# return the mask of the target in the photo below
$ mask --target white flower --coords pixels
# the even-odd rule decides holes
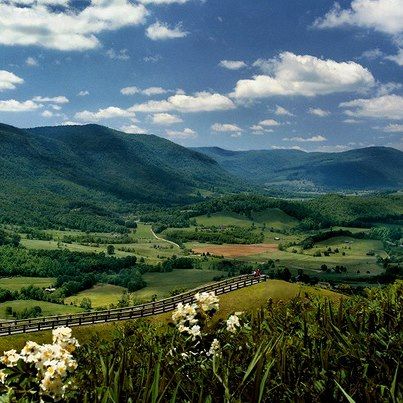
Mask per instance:
[[[0,383],[4,384],[6,379],[7,375],[3,369],[0,369]]]
[[[193,341],[194,339],[195,341],[196,337],[201,336],[201,332],[200,327],[199,325],[195,325],[190,328],[188,332],[192,337]]]
[[[1,362],[7,366],[9,367],[13,367],[17,365],[18,360],[19,360],[22,358],[20,354],[19,355],[15,349],[13,349],[11,350],[5,351],[3,357],[1,357]]]
[[[242,326],[240,324],[239,317],[235,314],[233,315],[231,315],[226,322],[227,330],[228,331],[232,333],[234,333],[237,331],[237,327],[238,327]]]
[[[210,292],[204,292],[195,294],[194,298],[195,298],[201,310],[207,313],[213,310],[217,311],[219,308],[219,298],[215,295],[214,291]]]
[[[207,353],[208,356],[219,356],[220,354],[220,348],[221,348],[219,340],[215,338],[211,344],[209,351]]]

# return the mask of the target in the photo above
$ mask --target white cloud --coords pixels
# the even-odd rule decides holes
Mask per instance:
[[[182,30],[182,26],[179,24],[172,28],[169,27],[167,23],[162,22],[158,21],[150,26],[146,29],[146,36],[150,39],[155,41],[158,40],[162,40],[182,38],[186,37],[190,33]]]
[[[244,130],[238,126],[234,124],[228,124],[214,123],[211,127],[212,130],[218,132],[241,132]]]
[[[193,130],[189,128],[186,128],[182,131],[166,130],[166,133],[167,137],[175,139],[183,139],[196,138],[198,134]]]
[[[177,116],[167,113],[157,113],[152,116],[152,123],[160,125],[169,125],[183,122],[183,120]]]
[[[139,0],[139,2],[147,5],[150,4],[160,5],[163,4],[175,4],[173,3],[180,4],[184,4],[188,2],[190,0]]]
[[[78,96],[82,96],[80,97],[87,96],[89,95],[89,91],[85,90],[81,90],[77,95]]]
[[[31,100],[24,101],[22,102],[12,99],[10,100],[1,100],[0,103],[0,112],[23,112],[32,111],[37,109],[41,107],[42,105],[36,103]]]
[[[150,87],[145,89],[141,89],[135,86],[130,86],[132,87],[127,87],[123,88],[120,90],[121,94],[126,95],[131,95],[140,94],[148,96],[159,95],[164,94],[168,92],[169,91],[161,87]]]
[[[374,48],[376,49],[371,49],[363,52],[361,56],[361,58],[365,58],[371,60],[373,60],[381,57],[385,54],[378,48]]]
[[[59,105],[52,104],[49,106],[53,109],[58,111],[62,109],[63,108]]]
[[[296,55],[290,52],[282,52],[278,58],[269,60],[266,64],[259,62],[259,67],[265,72],[270,72],[271,75],[257,75],[250,79],[244,79],[237,82],[235,90],[233,94],[236,98],[260,98],[280,95],[285,96],[299,95],[308,97],[333,93],[359,91],[367,89],[375,84],[374,78],[368,70],[359,64],[352,61],[344,62],[337,62],[333,60],[324,60],[308,55]]]
[[[69,99],[64,96],[49,97],[35,96],[32,100],[35,102],[49,102],[57,104],[64,104],[69,102]]]
[[[25,64],[32,67],[35,67],[39,65],[38,61],[33,57],[29,57],[25,60]]]
[[[115,49],[110,49],[108,50],[107,50],[106,54],[110,59],[115,60],[126,61],[130,59],[130,57],[127,49],[120,49],[119,51],[113,50]]]
[[[384,57],[387,59],[393,61],[399,65],[399,66],[403,66],[403,49],[400,48],[398,51],[399,52],[395,55],[391,55]]]
[[[305,142],[322,142],[327,141],[327,138],[321,135],[318,135],[307,138],[299,137],[284,138],[281,140],[286,141]]]
[[[4,70],[0,70],[0,92],[5,90],[14,89],[17,87],[15,86],[21,84],[25,81],[24,80],[13,73]]]
[[[280,124],[280,123],[273,119],[265,119],[267,120],[260,121],[259,124],[261,126],[279,126]]]
[[[279,146],[272,145],[274,146],[271,146],[271,149],[277,150],[281,150],[286,149],[286,150],[293,149],[291,150],[305,151],[299,146],[293,146],[289,147]]]
[[[243,68],[247,66],[247,65],[244,61],[226,60],[222,60],[219,62],[219,66],[230,70],[238,70]]]
[[[286,109],[278,105],[276,105],[275,114],[281,116],[294,116],[294,114],[293,114]]]
[[[349,116],[356,117],[386,118],[393,119],[403,119],[403,97],[396,95],[385,95],[380,97],[365,99],[357,99],[350,101],[341,103],[339,106],[342,108],[350,108],[344,112]]]
[[[318,28],[331,28],[349,25],[364,28],[371,28],[384,33],[395,35],[403,32],[403,9],[401,0],[352,0],[350,9],[342,9],[338,3],[335,3],[332,9],[322,18],[316,19],[314,26]]]
[[[0,7],[0,44],[12,46],[18,45],[23,46],[30,46],[34,45],[62,51],[69,51],[74,50],[81,51],[98,47],[100,43],[96,35],[106,31],[113,31],[123,27],[143,24],[148,13],[143,4],[134,4],[127,0],[92,0],[83,8],[75,8],[69,5],[67,1],[57,1],[62,7],[54,8],[48,4],[56,1],[1,2]]]
[[[378,96],[387,95],[392,93],[401,88],[402,88],[402,84],[394,82],[389,82],[382,84],[378,84],[376,92],[376,96]]]
[[[171,111],[188,112],[200,112],[224,110],[234,109],[235,105],[232,100],[225,96],[217,93],[203,92],[198,92],[193,95],[177,94],[173,95],[166,100],[156,101],[149,101],[145,103],[133,105],[130,109],[136,112],[167,112]]]
[[[347,145],[343,145],[337,144],[339,145],[323,145],[316,148],[315,151],[320,152],[342,152],[346,151],[351,150],[351,147]]]
[[[323,117],[329,116],[331,113],[329,111],[321,109],[322,108],[312,108],[312,107],[308,109],[308,113],[309,113],[316,116]]]
[[[83,123],[79,123],[74,121],[64,121],[60,124],[67,126],[81,126],[82,124]]]
[[[361,121],[354,119],[350,119],[352,118],[343,120],[344,123],[351,124],[356,124],[361,123]]]
[[[132,124],[122,126],[120,129],[121,130],[126,133],[131,134],[147,134],[148,132],[147,130],[137,126],[134,121]]]
[[[393,123],[389,124],[385,127],[383,129],[384,132],[391,133],[399,133],[403,132],[403,124],[391,124]]]
[[[162,56],[158,54],[156,55],[152,55],[143,57],[143,61],[146,62],[155,63],[161,60],[162,58]]]
[[[135,116],[134,112],[131,112],[127,110],[116,107],[111,106],[103,109],[99,109],[98,111],[94,112],[89,111],[85,110],[86,111],[77,112],[74,117],[79,120],[83,121],[94,122],[105,119],[134,117]]]
[[[52,115],[54,115],[52,111],[46,110],[44,111],[40,114],[44,117],[49,118],[54,116]]]

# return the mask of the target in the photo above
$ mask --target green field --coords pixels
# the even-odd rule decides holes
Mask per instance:
[[[48,277],[43,278],[41,277],[14,277],[10,278],[0,278],[0,288],[7,289],[11,291],[17,291],[24,287],[31,285],[38,287],[43,288],[49,287],[53,285],[56,279]]]
[[[6,315],[6,307],[11,307],[15,311],[20,312],[27,308],[31,308],[35,306],[41,307],[42,311],[42,316],[47,316],[67,314],[74,313],[82,312],[83,309],[74,306],[58,304],[43,301],[29,300],[18,300],[14,301],[11,301],[0,303],[0,318],[5,319],[14,319]]]
[[[291,228],[298,224],[298,220],[288,215],[278,208],[271,208],[261,212],[252,213],[252,217],[248,218],[240,214],[225,212],[214,213],[210,215],[204,215],[195,217],[197,225],[202,225],[207,227],[212,226],[240,226],[247,227],[255,223],[255,225],[264,224],[268,227],[281,230]]]
[[[79,306],[83,298],[90,298],[93,308],[103,307],[107,308],[111,304],[116,304],[119,300],[126,289],[122,287],[108,284],[99,284],[89,289],[81,292],[73,296],[69,297],[65,299],[65,303],[68,304],[72,303],[75,305]]]

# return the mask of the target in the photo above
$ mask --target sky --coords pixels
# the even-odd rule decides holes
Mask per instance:
[[[117,129],[134,136],[139,133],[155,134],[185,146],[217,146],[233,150],[290,148],[312,151],[334,152],[376,145],[403,148],[403,0],[299,0],[0,0],[0,122],[22,127],[96,123]]]

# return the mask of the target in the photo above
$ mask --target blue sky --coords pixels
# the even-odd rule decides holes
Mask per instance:
[[[158,135],[187,146],[217,146],[237,150],[250,149],[295,148],[311,151],[339,151],[373,145],[385,145],[403,149],[403,0],[352,0],[336,2],[324,0],[99,0],[85,1],[63,0],[0,0],[0,121],[22,127],[67,124],[97,123],[125,131],[130,135],[141,132]]]

